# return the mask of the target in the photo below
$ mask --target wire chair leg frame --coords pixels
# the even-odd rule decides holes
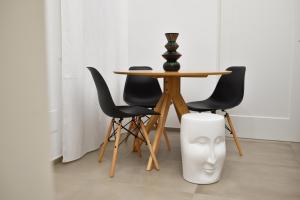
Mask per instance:
[[[136,119],[132,118],[132,120],[130,122],[129,130],[132,130],[134,127],[134,122],[132,122]],[[127,142],[129,137],[130,133],[128,132],[125,138],[125,142]]]
[[[110,137],[109,136],[109,141],[111,141],[111,139],[113,136],[115,141],[115,136],[116,130],[114,126],[115,124],[119,124],[115,121],[114,120],[113,131]],[[126,127],[130,122],[131,124],[131,121],[129,122],[122,127]]]

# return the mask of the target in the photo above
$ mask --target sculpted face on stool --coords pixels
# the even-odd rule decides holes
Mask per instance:
[[[225,138],[224,121],[224,117],[217,115],[210,114],[206,113],[193,113],[189,118],[187,123],[182,123],[182,130],[181,139],[183,166],[183,175],[186,180],[193,183],[202,184],[208,184],[216,182],[220,179],[220,177],[224,162],[226,153]],[[193,121],[193,117],[201,116],[202,120]],[[214,119],[210,118],[214,116]]]

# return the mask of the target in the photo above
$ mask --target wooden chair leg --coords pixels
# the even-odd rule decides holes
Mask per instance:
[[[125,137],[125,141],[127,144],[128,139],[130,135],[130,133],[127,133]]]
[[[141,131],[145,139],[150,152],[152,158],[154,162],[155,167],[158,171],[159,170],[159,166],[156,156],[154,152],[150,141],[145,127],[143,122],[141,121],[140,120],[141,130]]]
[[[104,141],[102,145],[101,146],[98,158],[98,161],[101,162],[103,158],[107,144],[108,144],[110,135],[111,135],[112,128],[114,121],[114,119],[112,119],[109,125]]]
[[[115,173],[116,161],[117,161],[118,153],[119,143],[121,131],[121,122],[119,122],[120,124],[118,126],[116,133],[116,138],[115,142],[113,155],[111,167],[109,175],[111,176],[109,177],[113,177]]]
[[[227,112],[225,116],[226,118],[231,131],[231,135],[232,134],[237,148],[240,156],[242,156],[243,155],[240,143],[238,138],[234,127],[231,119],[228,113]]]
[[[141,154],[140,149],[139,147],[141,143],[140,143],[139,139],[135,137],[133,142],[133,146],[132,151],[135,152],[139,152],[137,153]],[[137,120],[136,118],[136,123],[134,123],[134,128],[136,128],[136,133],[138,137],[138,128],[135,126],[140,123],[141,119],[139,117]]]
[[[137,138],[135,137],[133,141],[132,152],[137,152],[137,147],[136,149],[137,143],[136,145],[137,141]]]
[[[136,139],[136,144],[135,148],[137,152],[139,157],[142,157],[141,144],[140,146],[141,141],[138,139]],[[139,132],[136,134],[139,135]]]
[[[169,139],[165,129],[164,128],[163,133],[167,147],[168,151],[171,151],[171,147]]]
[[[137,128],[135,123],[134,126],[135,127],[137,131],[136,132],[137,137],[134,138],[133,147],[132,151],[135,152],[137,152],[139,157],[142,157],[141,146],[142,141],[138,138],[139,134],[138,127]],[[138,118],[137,123],[138,124],[140,120]]]

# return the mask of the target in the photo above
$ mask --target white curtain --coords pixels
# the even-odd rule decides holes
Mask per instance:
[[[117,6],[116,1],[98,0],[61,0],[62,26],[62,74],[63,120],[62,140],[63,152],[63,162],[68,162],[79,158],[88,152],[97,149],[103,140],[103,136],[106,130],[108,122],[108,117],[103,114],[99,105],[95,86],[91,76],[86,67],[91,66],[96,67],[106,80],[114,99],[118,102],[120,90],[119,87],[118,76],[112,73],[120,63],[120,45],[117,38],[120,30],[118,23]]]

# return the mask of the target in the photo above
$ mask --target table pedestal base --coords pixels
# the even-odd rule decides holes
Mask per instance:
[[[179,121],[180,121],[182,115],[189,112],[188,108],[181,94],[180,93],[180,77],[165,77],[164,80],[164,89],[163,94],[161,97],[154,110],[160,113],[160,115],[154,115],[152,116],[147,124],[146,129],[148,133],[152,128],[154,124],[158,121],[158,125],[156,130],[155,137],[153,143],[153,150],[156,155],[159,148],[161,135],[163,134],[164,129],[170,106],[173,102]],[[150,155],[147,166],[147,170],[151,170],[153,167],[153,161],[151,156]]]

